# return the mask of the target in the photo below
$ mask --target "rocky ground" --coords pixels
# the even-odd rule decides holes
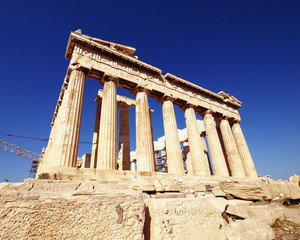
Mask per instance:
[[[293,221],[288,220],[284,220],[284,221],[277,220],[275,224],[272,227],[273,230],[275,234],[275,239],[273,240],[299,240],[300,238],[300,225],[292,222]]]
[[[109,239],[113,240],[124,239],[148,240],[173,239],[242,240],[285,240],[300,239],[300,191],[298,187],[299,179],[295,184],[290,181],[250,182],[243,181],[199,183],[192,185],[191,179],[185,179],[181,181],[168,179],[144,178],[133,178],[127,185],[111,183],[101,183],[97,181],[69,180],[39,180],[29,179],[22,183],[0,183],[0,239]]]

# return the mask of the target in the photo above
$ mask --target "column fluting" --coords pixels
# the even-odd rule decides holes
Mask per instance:
[[[50,155],[48,155],[52,163],[48,166],[75,167],[77,162],[78,147],[80,130],[84,89],[85,80],[87,76],[87,70],[80,68],[70,68],[69,79],[68,84],[63,97],[62,101],[55,123],[55,135],[56,136],[52,135],[53,139],[51,139],[52,147],[48,149]]]
[[[97,158],[97,169],[117,169],[117,112],[116,89],[116,85],[117,79],[112,77],[106,77],[104,82],[102,104],[101,111],[101,115],[99,135],[98,143]]]
[[[162,105],[163,119],[165,135],[166,149],[167,155],[168,173],[180,174],[184,174],[184,167],[183,163],[182,152],[179,139],[178,131],[175,114],[172,100],[167,98],[163,101]]]
[[[204,117],[204,123],[206,135],[210,153],[212,163],[213,167],[214,175],[219,176],[229,176],[229,174],[227,166],[223,152],[219,137],[217,132],[216,125],[214,118],[211,111],[207,111]]]
[[[130,140],[129,121],[129,107],[130,106],[125,103],[121,102],[122,103],[119,103],[120,112],[120,116],[119,135],[119,148],[120,150],[120,145],[122,145],[122,153],[120,157],[120,163],[119,161],[120,167],[119,165],[120,170],[130,170]]]
[[[102,98],[98,97],[95,100],[97,104],[96,112],[94,129],[92,145],[91,157],[91,161],[90,168],[96,168],[97,164],[97,158],[98,144],[100,125],[101,114]]]
[[[210,174],[213,175],[212,168],[210,161],[210,160],[207,147],[206,144],[205,137],[205,133],[201,133],[200,135],[202,147],[204,151],[204,154],[207,160],[210,170]]]
[[[232,176],[237,177],[245,177],[245,172],[243,166],[237,147],[227,118],[223,118],[220,123],[220,128],[225,148],[229,166]]]
[[[248,147],[243,133],[239,122],[235,122],[232,126],[232,130],[233,136],[235,140],[239,153],[240,157],[241,157],[245,172],[246,176],[250,178],[254,178],[254,179],[258,177],[250,152]]]
[[[210,175],[210,171],[208,163],[206,158],[204,155],[204,151],[201,142],[200,134],[197,123],[194,109],[191,107],[187,107],[184,112],[185,116],[187,132],[188,134],[188,138],[190,149],[192,161],[192,165],[193,173],[196,175]]]
[[[137,169],[138,171],[155,172],[154,154],[153,141],[151,125],[151,119],[150,114],[147,94],[145,90],[139,89],[136,95],[136,147]]]

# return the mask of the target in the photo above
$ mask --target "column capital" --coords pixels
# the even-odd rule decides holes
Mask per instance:
[[[233,119],[232,122],[232,124],[236,124],[234,123],[240,124],[241,120],[239,119]]]
[[[203,118],[206,119],[211,119],[215,120],[215,116],[213,115],[215,115],[213,111],[211,110],[207,110],[205,113]]]
[[[118,108],[124,108],[129,109],[130,105],[129,105],[125,102],[122,101],[118,102]]]
[[[205,112],[205,115],[208,114],[214,115],[215,113],[213,110],[209,109]]]
[[[83,66],[78,63],[73,63],[69,65],[68,69],[67,73],[68,71],[68,75],[69,74],[73,71],[75,70],[80,71],[84,72],[83,73],[87,75],[89,73],[90,69]]]
[[[94,102],[99,103],[103,102],[102,101],[102,95],[100,98],[99,94],[95,99]]]
[[[117,85],[118,81],[118,77],[113,76],[109,75],[106,75],[106,73],[103,78],[104,81],[111,81],[116,83]]]
[[[186,103],[188,104],[186,104],[179,108],[182,109],[184,111],[189,108],[191,108],[195,110],[195,108],[196,106],[192,104]]]
[[[139,92],[145,92],[148,96],[148,92],[151,91],[145,87],[147,86],[141,85],[137,85],[132,91],[131,89],[131,94],[135,95]]]
[[[162,103],[165,101],[169,101],[174,102],[176,100],[173,96],[165,95],[157,99],[157,102]]]

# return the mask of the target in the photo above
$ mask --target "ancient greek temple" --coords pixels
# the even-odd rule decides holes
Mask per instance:
[[[240,125],[241,119],[238,110],[241,106],[241,102],[233,96],[223,92],[215,93],[168,73],[163,76],[161,70],[137,59],[134,55],[135,49],[131,47],[105,41],[82,34],[80,29],[70,34],[66,52],[66,57],[70,62],[56,107],[51,125],[52,129],[49,140],[44,156],[38,167],[37,178],[57,178],[57,176],[70,175],[77,179],[106,174],[132,174],[130,154],[130,145],[128,108],[135,108],[136,116],[136,152],[135,156],[136,166],[133,170],[142,175],[152,176],[157,170],[157,157],[154,146],[151,113],[148,102],[149,97],[154,98],[161,104],[164,129],[165,148],[163,149],[168,170],[166,175],[181,176],[188,174],[192,176],[244,178],[253,179],[257,178],[256,170]],[[77,159],[85,82],[87,78],[97,79],[103,86],[103,91],[99,90],[96,100],[97,105],[90,164],[81,169],[77,168]],[[184,113],[186,124],[187,137],[184,143],[184,149],[181,148],[174,109],[174,105],[178,106]],[[129,90],[135,99],[117,95],[116,86]],[[196,114],[203,116],[202,127],[197,123]],[[119,142],[117,142],[117,121],[119,121]],[[117,108],[120,108],[120,118],[117,120]],[[189,154],[184,155],[187,145],[189,150]]]

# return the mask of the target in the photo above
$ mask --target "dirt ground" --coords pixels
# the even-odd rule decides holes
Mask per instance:
[[[299,240],[300,238],[300,225],[299,225],[288,220],[284,220],[284,221],[277,220],[275,224],[272,227],[275,233],[275,240]]]

